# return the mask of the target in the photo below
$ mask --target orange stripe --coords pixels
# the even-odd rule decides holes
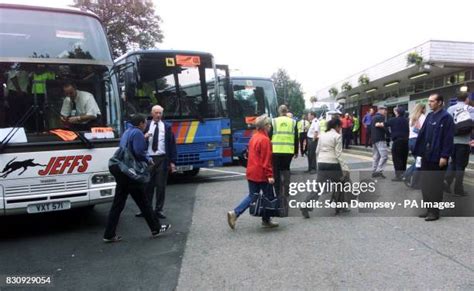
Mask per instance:
[[[182,122],[179,131],[177,141],[177,143],[184,143],[186,135],[187,132],[190,124],[190,122]]]

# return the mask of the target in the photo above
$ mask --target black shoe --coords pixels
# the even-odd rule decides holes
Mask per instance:
[[[122,239],[122,237],[115,235],[117,236],[115,236],[111,238],[103,238],[103,242],[108,243],[120,242]]]
[[[455,191],[453,194],[453,196],[461,197],[469,195],[468,194],[468,193],[464,191]]]
[[[383,175],[383,173],[379,173],[379,175],[378,176],[383,179],[386,179],[386,176]]]
[[[156,216],[161,219],[166,219],[166,216],[162,213],[164,212],[158,212],[157,211]]]
[[[143,217],[143,214],[140,212],[139,212],[135,214],[135,217]]]
[[[310,218],[309,212],[307,208],[300,208],[300,210],[302,214],[303,217],[307,219]]]
[[[439,215],[431,214],[433,213],[428,213],[428,214],[425,219],[425,221],[434,221],[439,219]]]
[[[161,226],[159,231],[156,231],[152,232],[152,238],[156,238],[160,236],[170,229],[171,228],[171,224],[165,224],[161,225]]]
[[[377,172],[373,172],[371,176],[373,177],[371,178],[375,178],[379,176],[379,173]]]
[[[443,188],[444,192],[445,192],[449,194],[453,193],[452,192],[450,188],[450,185],[445,182],[444,183]]]
[[[417,216],[420,218],[425,218],[429,215],[427,214],[429,213],[425,212]]]

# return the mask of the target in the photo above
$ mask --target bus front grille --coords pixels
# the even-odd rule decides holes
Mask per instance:
[[[178,154],[177,164],[184,164],[195,163],[200,161],[200,155],[197,153],[193,153],[195,154]]]
[[[88,189],[88,180],[79,180],[77,181],[71,181],[59,182],[44,184],[35,184],[16,186],[7,186],[5,189],[5,196],[16,196],[32,194],[47,194],[63,192],[71,191],[86,190]]]

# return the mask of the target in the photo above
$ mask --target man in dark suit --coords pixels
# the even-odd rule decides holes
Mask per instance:
[[[147,150],[148,154],[153,160],[154,164],[151,169],[151,177],[150,181],[146,186],[145,191],[149,201],[149,203],[153,204],[153,198],[156,192],[156,202],[154,211],[159,218],[166,218],[163,212],[163,208],[165,199],[165,192],[169,169],[172,173],[176,171],[176,166],[175,166],[177,155],[175,139],[171,129],[171,126],[166,124],[162,121],[163,109],[159,104],[152,107],[151,113],[152,119],[148,121],[144,131],[147,144]],[[135,216],[141,216],[140,212]]]

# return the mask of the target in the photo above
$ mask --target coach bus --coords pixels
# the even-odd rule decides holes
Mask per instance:
[[[228,92],[230,105],[228,111],[229,116],[231,120],[232,140],[233,155],[234,159],[238,158],[246,148],[254,130],[253,122],[258,115],[266,114],[271,118],[277,117],[277,98],[275,88],[272,80],[268,78],[252,77],[231,77],[228,84],[229,88]]]
[[[116,149],[121,131],[121,121],[118,85],[111,72],[113,60],[104,29],[98,17],[91,13],[72,8],[50,8],[2,3],[0,7],[0,79],[2,86],[0,93],[0,215],[20,213],[37,213],[64,210],[76,207],[92,208],[95,204],[113,200],[115,182],[108,170],[108,160]]]
[[[159,103],[164,109],[163,120],[171,125],[177,144],[177,171],[189,175],[196,175],[200,168],[222,166],[225,160],[223,150],[230,139],[230,119],[225,118],[223,108],[219,98],[219,92],[210,91],[208,87],[208,81],[213,80],[219,88],[218,70],[211,54],[202,52],[167,50],[150,49],[130,52],[122,56],[115,61],[123,103],[125,119],[136,113],[149,114],[152,106]]]
[[[263,114],[267,114],[271,118],[277,117],[277,97],[274,85],[272,80],[268,78],[256,77],[238,77],[234,76],[230,77],[223,74],[219,76],[220,94],[220,98],[224,109],[225,115],[229,117],[231,122],[231,134],[230,151],[234,160],[238,159],[246,148],[254,131],[254,122],[257,117]],[[214,88],[214,83],[209,83],[208,86],[212,93]],[[227,65],[220,65],[219,67],[228,72]]]

